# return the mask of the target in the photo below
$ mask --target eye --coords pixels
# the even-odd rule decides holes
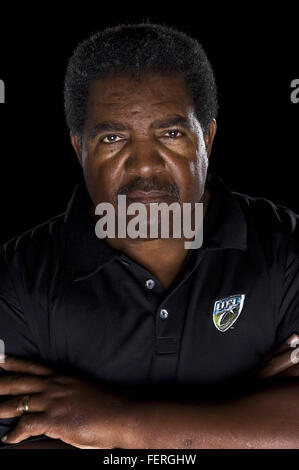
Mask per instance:
[[[184,134],[179,130],[177,129],[172,129],[168,131],[167,130],[166,134],[170,134],[169,137],[169,138],[173,139],[177,137],[179,137]],[[181,135],[178,135],[179,134]]]
[[[114,134],[108,134],[110,135],[106,135],[103,139],[102,137],[101,142],[111,144],[111,143],[118,142],[120,140],[122,140],[118,135]]]

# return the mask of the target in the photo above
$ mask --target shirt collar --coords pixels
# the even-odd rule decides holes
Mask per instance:
[[[210,189],[211,197],[203,223],[203,244],[201,249],[234,249],[247,250],[247,224],[245,216],[234,193],[226,185],[218,175],[208,170],[206,182],[206,187]]]
[[[103,240],[98,238],[95,233],[95,225],[90,216],[89,211],[91,200],[83,179],[76,186],[64,214],[64,222],[66,238],[64,264],[63,269],[76,281],[92,276],[106,264],[117,258],[125,257],[123,253],[116,250]],[[211,196],[203,223],[203,245],[196,251],[226,249],[234,249],[247,250],[247,226],[245,217],[233,192],[227,187],[219,176],[208,170],[206,185],[210,190]]]

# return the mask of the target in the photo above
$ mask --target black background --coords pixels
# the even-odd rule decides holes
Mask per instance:
[[[63,100],[63,81],[67,61],[77,43],[99,28],[120,23],[147,20],[172,25],[198,38],[205,48],[215,71],[218,86],[220,107],[217,133],[210,161],[211,166],[231,189],[254,196],[261,196],[287,206],[299,213],[298,180],[298,150],[299,106],[290,102],[290,82],[299,77],[298,10],[292,4],[280,3],[276,8],[268,2],[265,12],[261,10],[263,4],[227,4],[220,9],[216,3],[198,2],[146,4],[141,12],[140,4],[134,7],[128,2],[121,7],[115,2],[85,2],[66,7],[60,1],[60,7],[46,2],[36,6],[12,4],[10,10],[1,5],[0,28],[0,77],[6,84],[6,104],[0,104],[0,243],[38,224],[63,211],[81,174],[81,170],[70,144],[68,132],[64,119]],[[219,455],[219,465],[228,458],[231,466],[231,454]],[[56,463],[62,461],[62,455],[51,451]],[[269,462],[269,455],[257,454],[249,454]],[[36,452],[25,454],[40,463]],[[7,459],[11,466],[12,454],[8,450]],[[287,462],[285,454],[279,464]],[[201,450],[199,463],[205,457]],[[277,459],[278,455],[276,451],[271,457]],[[96,454],[97,467],[101,461]],[[86,453],[79,454],[86,460]],[[71,457],[68,453],[68,465]],[[78,452],[73,456],[78,459]]]
[[[198,38],[205,49],[214,69],[218,86],[219,104],[218,129],[210,160],[211,167],[232,190],[255,196],[261,196],[288,207],[299,213],[298,180],[297,166],[298,152],[299,104],[293,104],[290,99],[292,80],[299,77],[298,12],[294,6],[284,4],[283,8],[270,6],[263,12],[258,5],[227,5],[220,10],[217,4],[194,3],[149,5],[143,7],[143,11],[137,6],[95,3],[85,2],[64,10],[46,2],[34,8],[27,5],[22,10],[16,5],[8,11],[2,10],[0,38],[0,77],[6,84],[6,104],[0,104],[0,144],[1,166],[0,194],[1,220],[0,243],[64,211],[76,183],[81,176],[81,169],[69,141],[69,134],[64,120],[63,97],[63,84],[67,61],[77,44],[95,30],[125,22],[137,22],[145,20],[172,25]]]

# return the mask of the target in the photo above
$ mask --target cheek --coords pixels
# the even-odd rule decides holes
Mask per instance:
[[[198,152],[192,166],[192,174],[197,177],[200,180],[201,184],[204,180],[205,181],[208,168],[209,161],[206,152]]]
[[[175,150],[173,162],[176,162],[172,169],[173,173],[176,174],[176,180],[180,187],[182,197],[185,202],[195,202],[200,200],[203,194],[207,173],[209,160],[208,159],[205,145],[203,139],[191,139],[186,141],[181,140],[180,145],[176,143],[171,150]]]
[[[94,203],[97,204],[100,202],[112,202],[113,196],[119,185],[119,178],[117,166],[112,161],[106,160],[102,160],[98,157],[89,154],[85,159],[83,165],[83,170],[84,176],[89,193]]]
[[[188,181],[186,188],[188,195],[188,199],[191,201],[199,201],[202,197],[204,190],[207,173],[208,167],[208,159],[205,155],[201,155],[192,161],[189,162],[189,166]]]

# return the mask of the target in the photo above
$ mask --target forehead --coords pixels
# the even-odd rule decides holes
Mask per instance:
[[[178,74],[168,75],[148,74],[143,76],[138,80],[132,78],[126,75],[115,75],[90,81],[88,90],[87,113],[88,118],[101,115],[120,113],[125,115],[130,114],[160,111],[176,111],[186,112],[192,105],[192,99],[183,76]]]

